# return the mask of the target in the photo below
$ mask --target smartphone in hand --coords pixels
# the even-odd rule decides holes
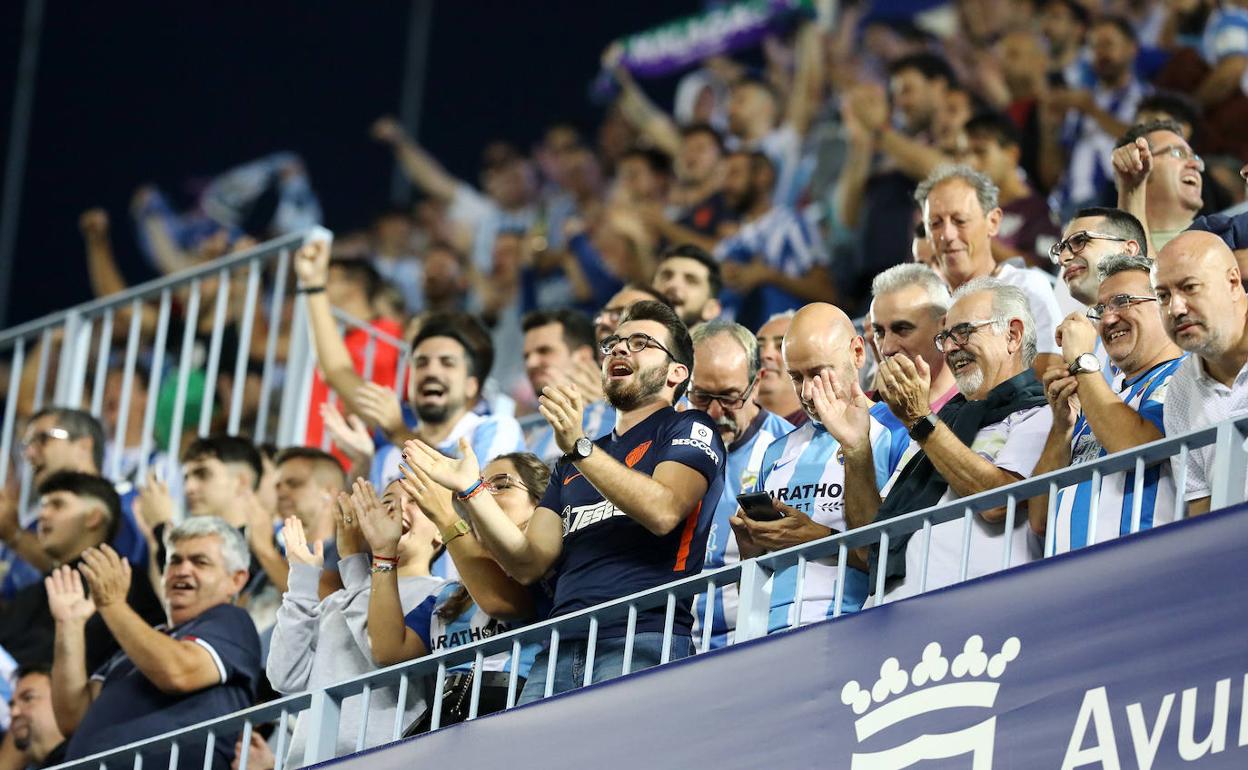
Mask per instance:
[[[771,522],[784,518],[785,514],[774,507],[771,496],[765,492],[755,492],[738,495],[736,499],[744,515],[755,521]]]

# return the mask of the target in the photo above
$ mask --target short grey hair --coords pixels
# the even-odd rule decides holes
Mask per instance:
[[[1098,275],[1102,281],[1111,276],[1122,272],[1133,271],[1143,272],[1147,275],[1151,275],[1154,261],[1145,254],[1115,253],[1102,258],[1097,267]]]
[[[729,336],[742,347],[745,353],[747,362],[747,381],[752,382],[758,373],[760,366],[760,359],[759,348],[756,336],[745,327],[735,322],[720,320],[711,320],[696,325],[689,331],[694,348],[715,336]]]
[[[764,326],[774,321],[781,320],[791,320],[795,317],[796,309],[790,309],[785,311],[779,312],[772,315],[764,322]]]
[[[961,180],[973,188],[984,215],[999,206],[999,188],[984,174],[965,164],[942,164],[932,171],[917,187],[914,197],[920,208],[924,207],[927,199],[934,188],[950,180]]]
[[[250,566],[250,555],[248,546],[242,534],[238,530],[217,516],[204,515],[189,517],[169,531],[165,536],[166,552],[171,555],[176,544],[181,541],[195,538],[213,536],[220,538],[223,558],[227,572],[247,571]]]
[[[947,311],[952,301],[950,292],[946,283],[930,266],[917,263],[903,263],[890,268],[874,277],[872,284],[872,295],[873,299],[885,294],[913,286],[919,286],[923,288],[928,298],[933,313],[936,317],[943,316]]]
[[[988,291],[993,295],[992,308],[994,325],[999,332],[1007,329],[1010,320],[1017,318],[1023,322],[1022,356],[1024,365],[1031,368],[1037,354],[1036,339],[1036,325],[1031,311],[1029,298],[1023,290],[994,277],[984,276],[965,283],[955,291],[952,298],[954,303],[970,295]]]

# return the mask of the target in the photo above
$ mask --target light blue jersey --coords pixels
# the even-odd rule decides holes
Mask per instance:
[[[740,556],[735,537],[728,521],[738,508],[736,497],[743,492],[751,491],[756,488],[765,453],[772,442],[794,430],[793,426],[785,420],[763,409],[739,440],[728,449],[723,493],[716,508],[707,542],[704,571],[739,562]],[[735,625],[738,596],[737,586],[734,582],[715,591],[710,649],[717,649],[730,644]],[[696,644],[701,638],[706,609],[706,594],[695,596],[693,638]]]
[[[843,452],[838,441],[816,422],[810,421],[772,443],[765,453],[758,487],[781,502],[794,507],[810,516],[815,522],[839,531],[845,531],[844,506],[845,465]],[[910,441],[906,430],[882,402],[871,407],[870,433],[878,488],[882,490],[897,467]],[[834,558],[807,562],[800,619],[803,625],[833,616],[837,568]],[[790,627],[794,620],[792,609],[796,593],[797,569],[792,567],[775,574],[771,597],[769,633]],[[868,575],[847,566],[842,612],[852,612],[860,609],[868,594]]]
[[[405,624],[421,638],[430,654],[479,641],[512,630],[513,625],[491,617],[470,601],[462,612],[452,620],[445,620],[439,613],[462,585],[456,582],[449,582],[442,587],[437,594],[429,597],[405,616]],[[541,645],[539,641],[522,644],[518,668],[518,675],[526,679]],[[510,672],[512,665],[511,652],[502,652],[483,659],[484,671]],[[471,660],[448,669],[452,671],[467,671],[473,667]]]
[[[537,423],[525,433],[525,441],[528,451],[536,455],[549,466],[553,466],[563,454],[555,442],[553,428],[543,420]],[[593,440],[600,438],[614,429],[616,420],[616,410],[605,400],[600,400],[589,404],[585,407],[582,424],[584,435]]]
[[[1055,553],[1062,553],[1130,533],[1136,484],[1134,471],[1116,473],[1100,480],[1099,504],[1093,513],[1091,504],[1093,488],[1091,479],[1058,491],[1055,520]],[[1163,410],[1167,385],[1185,356],[1161,364],[1129,381],[1120,373],[1112,386],[1125,402],[1164,434]],[[1164,461],[1146,468],[1140,509],[1139,530],[1146,530],[1156,525],[1173,521],[1175,490],[1169,463]],[[1090,462],[1107,454],[1084,415],[1080,414],[1073,429],[1071,465]]]

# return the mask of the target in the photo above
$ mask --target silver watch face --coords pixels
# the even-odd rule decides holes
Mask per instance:
[[[1092,372],[1099,371],[1101,367],[1099,359],[1093,354],[1089,353],[1085,353],[1080,355],[1076,360],[1076,364],[1079,370],[1085,372]]]
[[[575,454],[583,458],[589,456],[593,448],[593,444],[591,440],[583,436],[577,440],[574,449]]]

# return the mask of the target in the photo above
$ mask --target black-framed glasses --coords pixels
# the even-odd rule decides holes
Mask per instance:
[[[22,448],[33,446],[42,447],[46,445],[50,440],[70,440],[72,437],[69,431],[63,428],[58,427],[54,427],[43,431],[36,432],[24,438],[21,444]]]
[[[980,321],[963,323],[935,335],[934,340],[937,350],[941,352],[948,352],[945,347],[950,339],[960,347],[965,346],[973,334],[982,327],[997,323],[992,319]]]
[[[662,344],[648,334],[637,332],[624,337],[617,335],[612,335],[604,339],[600,344],[600,351],[603,356],[609,356],[614,348],[622,342],[626,343],[628,350],[633,353],[639,353],[647,348],[653,347],[662,351],[670,358],[675,359],[671,352]]]
[[[1125,242],[1130,239],[1098,232],[1083,230],[1073,233],[1068,237],[1053,244],[1049,250],[1050,259],[1055,264],[1062,264],[1061,256],[1064,251],[1069,250],[1072,257],[1081,254],[1091,240],[1105,240],[1119,242]]]
[[[748,383],[741,396],[733,395],[715,394],[704,391],[695,386],[690,388],[688,392],[688,399],[691,405],[702,410],[708,409],[712,402],[717,402],[724,411],[734,412],[744,407],[748,400],[757,379],[757,375]]]
[[[1086,312],[1087,318],[1094,321],[1101,319],[1108,309],[1118,313],[1129,307],[1140,303],[1157,301],[1157,297],[1140,295],[1119,294],[1112,297],[1106,302],[1096,304],[1088,308]]]
[[[484,484],[486,488],[491,494],[496,495],[513,488],[517,488],[528,491],[527,487],[519,478],[508,473],[498,473],[484,480]]]

